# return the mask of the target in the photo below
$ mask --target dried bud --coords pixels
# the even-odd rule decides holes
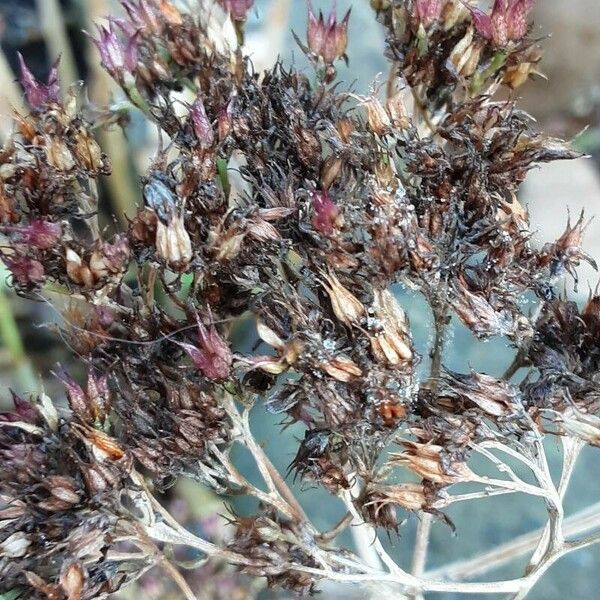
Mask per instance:
[[[166,226],[160,219],[157,223],[156,240],[156,247],[158,256],[164,260],[173,268],[181,271],[186,269],[193,256],[191,242],[189,235],[186,230],[183,215],[173,217],[170,223]]]
[[[351,359],[339,356],[324,362],[319,365],[321,369],[325,371],[330,376],[339,381],[347,383],[354,379],[356,377],[362,377],[362,371]]]
[[[325,235],[331,235],[335,229],[343,225],[343,218],[339,210],[332,200],[327,191],[314,191],[312,198],[312,205],[313,211],[312,224],[315,230]]]
[[[445,376],[448,383],[447,394],[452,397],[464,401],[467,406],[474,404],[482,410],[485,414],[496,417],[508,416],[520,407],[519,390],[513,386],[503,381],[487,375],[474,372],[468,375],[449,373]]]
[[[560,431],[567,435],[575,437],[589,444],[600,447],[600,417],[593,414],[586,413],[573,406],[567,408],[559,414],[556,415]]]
[[[281,239],[281,236],[276,228],[270,223],[257,216],[248,220],[247,225],[247,232],[250,237],[260,242],[266,243],[267,242],[277,241]]]
[[[322,285],[328,294],[331,302],[332,308],[337,318],[348,326],[356,325],[360,324],[361,320],[365,313],[365,308],[361,302],[349,291],[344,287],[333,273],[329,273],[328,275],[324,275],[327,283],[322,282]]]
[[[82,593],[87,574],[81,564],[77,562],[72,562],[70,563],[64,563],[61,569],[59,580],[60,585],[67,597],[67,600],[81,600],[82,597]]]
[[[97,429],[87,428],[85,432],[85,439],[92,447],[96,458],[100,461],[117,461],[125,457],[125,451],[117,441],[117,440],[101,431]]]
[[[9,536],[0,543],[0,557],[17,558],[25,556],[31,543],[29,537],[24,532],[18,531]]]
[[[561,269],[564,268],[576,278],[573,268],[578,265],[581,260],[588,262],[593,268],[597,270],[597,265],[593,258],[586,254],[582,249],[583,236],[589,223],[584,223],[584,214],[582,210],[579,218],[575,224],[571,226],[570,217],[564,232],[558,240],[552,244],[546,244],[542,250],[539,260],[541,266],[551,265],[552,276],[560,274]]]
[[[66,271],[68,276],[71,281],[86,288],[93,288],[96,281],[88,265],[84,262],[82,258],[76,251],[69,247],[67,247],[65,253]]]
[[[327,22],[325,20],[322,11],[319,11],[319,18],[317,19],[313,11],[311,3],[309,2],[307,37],[308,48],[314,57],[322,60],[325,65],[332,65],[337,59],[341,58],[345,55],[348,39],[347,31],[351,8],[346,14],[342,22],[338,23],[336,17],[335,2]]]
[[[56,373],[57,378],[63,383],[67,390],[67,395],[69,403],[69,406],[74,413],[85,419],[89,413],[88,399],[84,391],[78,383],[61,367]]]
[[[206,327],[197,316],[199,347],[186,343],[178,343],[186,352],[190,357],[197,368],[208,378],[214,380],[221,380],[226,379],[229,375],[232,363],[232,354],[228,345],[219,334],[214,324],[212,324]]]
[[[388,363],[395,366],[413,359],[413,353],[410,346],[410,335],[408,321],[404,311],[390,291],[386,290],[375,289],[372,309],[375,318],[368,321],[370,329],[375,332],[370,338],[373,354],[379,362]]]
[[[232,129],[233,123],[233,98],[227,105],[219,110],[217,117],[217,127],[218,137],[221,142],[228,136]]]
[[[380,508],[387,504],[392,504],[408,511],[420,511],[426,504],[426,499],[424,487],[421,483],[385,484],[371,483],[367,490],[368,498],[367,503],[371,502]]]
[[[453,66],[455,73],[465,78],[469,77],[474,74],[477,69],[483,48],[483,46],[480,40],[475,40],[474,32],[473,28],[469,28],[461,39],[455,45],[450,55],[448,64]]]
[[[321,166],[319,182],[323,190],[328,190],[341,173],[343,165],[343,160],[339,157],[332,155],[323,161]]]
[[[126,268],[129,261],[130,253],[128,241],[125,235],[121,234],[116,236],[111,243],[104,241],[98,241],[89,261],[90,270],[96,279],[100,279],[107,276],[122,273]]]
[[[434,483],[448,485],[459,482],[477,481],[477,477],[465,463],[453,461],[446,465],[443,459],[443,447],[432,444],[427,444],[403,440],[401,444],[406,448],[404,452],[390,455],[390,462],[404,466],[423,478]]]
[[[212,146],[214,142],[214,135],[212,126],[207,116],[201,95],[198,95],[196,100],[190,110],[190,117],[194,132],[202,148],[208,148]]]
[[[453,294],[451,300],[452,305],[458,317],[478,338],[484,338],[496,335],[511,335],[517,333],[525,323],[519,319],[515,319],[509,311],[505,310],[497,311],[482,294],[472,292],[462,283],[456,282],[453,287]]]
[[[408,128],[411,123],[409,115],[405,105],[402,92],[397,92],[397,93],[389,97],[386,102],[386,111],[390,118],[391,123],[394,128],[398,130],[403,130]]]
[[[31,72],[26,65],[22,55],[18,52],[18,58],[20,65],[21,73],[21,77],[20,81],[24,89],[29,105],[34,109],[39,109],[50,103],[58,103],[60,92],[58,77],[58,63],[54,64],[50,71],[47,84],[42,84],[36,80]]]
[[[74,150],[75,155],[80,164],[87,170],[94,172],[98,172],[106,168],[106,163],[99,145],[87,131],[82,130],[77,133],[75,140],[76,144]]]
[[[48,139],[46,145],[46,154],[48,162],[51,166],[62,172],[67,172],[72,170],[76,164],[72,154],[66,143],[61,138],[55,137],[54,138]]]
[[[383,136],[391,132],[392,125],[388,114],[380,102],[376,97],[371,96],[363,100],[363,103],[367,110],[367,118],[370,128],[376,135]]]

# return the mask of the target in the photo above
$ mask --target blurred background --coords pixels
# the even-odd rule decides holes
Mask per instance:
[[[533,172],[522,190],[521,202],[528,206],[538,245],[559,236],[565,228],[568,210],[575,219],[583,209],[589,217],[600,211],[600,3],[596,0],[540,0],[533,14],[535,37],[545,37],[542,69],[548,79],[540,78],[519,89],[523,106],[550,134],[573,140],[590,158],[550,165]],[[108,104],[117,104],[120,97],[111,80],[99,69],[96,51],[82,30],[91,31],[104,15],[121,13],[117,0],[0,0],[0,142],[5,140],[11,129],[11,111],[22,109],[21,91],[16,81],[18,50],[37,77],[45,80],[51,63],[60,55],[60,74],[64,86],[82,79],[91,109],[100,112]],[[74,360],[51,327],[57,316],[49,305],[15,298],[2,275],[0,293],[0,404],[9,397],[8,388],[25,394],[43,386],[54,398],[65,394],[50,373],[58,361],[69,366]],[[455,538],[444,523],[434,523],[430,567],[472,556],[544,524],[544,506],[532,500],[509,496],[453,507],[448,513],[458,528]],[[113,176],[101,182],[105,217],[122,222],[140,200],[138,177],[144,172],[155,149],[155,134],[134,114],[124,133],[119,127],[97,133],[113,164]],[[279,57],[301,69],[310,69],[291,36],[291,28],[303,39],[306,25],[305,0],[256,0],[247,25],[247,44],[257,70],[269,66]],[[352,5],[347,66],[340,66],[339,79],[362,94],[387,72],[382,28],[375,22],[368,0],[337,0],[339,15]],[[600,558],[597,548],[568,555],[553,567],[531,594],[532,600],[592,599],[600,596]],[[226,536],[225,502],[194,484],[184,482],[163,499],[180,520],[211,537]],[[498,342],[478,343],[462,326],[453,323],[451,349],[445,359],[450,368],[463,372],[470,368],[499,375],[510,362],[511,350]],[[189,581],[200,599],[290,598],[287,593],[266,592],[238,575],[207,566],[199,569]],[[253,427],[277,466],[284,471],[294,456],[294,436],[302,436],[301,430],[280,430],[277,418],[256,407]],[[599,451],[585,451],[566,499],[567,515],[600,499]],[[317,526],[330,527],[342,514],[342,508],[323,491],[309,490],[299,496]],[[161,600],[179,597],[161,574],[153,572],[120,596],[124,599]],[[398,289],[410,317],[418,351],[424,355],[430,336],[428,312],[419,300]],[[409,516],[399,535],[385,542],[403,565],[409,561],[417,517]],[[584,266],[577,291],[569,281],[565,285],[583,300],[598,281],[597,273]],[[600,262],[600,217],[588,226],[585,250]],[[358,590],[327,587],[322,597],[368,597]],[[518,576],[523,559],[491,574],[494,578]],[[234,509],[242,514],[253,509],[252,502],[234,501]],[[556,442],[551,440],[549,450],[556,467],[560,456]],[[329,10],[332,3],[328,0],[313,0],[314,7]],[[241,351],[253,343],[241,337],[236,341]],[[459,598],[450,594],[432,594],[430,598]],[[239,456],[241,468],[250,469],[245,456]]]

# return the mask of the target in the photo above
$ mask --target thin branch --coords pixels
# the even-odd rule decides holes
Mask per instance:
[[[341,496],[352,519],[350,531],[353,539],[355,548],[362,561],[369,566],[375,569],[382,569],[382,564],[386,564],[386,560],[382,560],[374,546],[374,541],[378,541],[377,533],[371,526],[366,523],[359,513],[354,503],[356,498],[360,496],[360,484],[355,476],[355,483],[351,490],[344,491]],[[394,567],[397,565],[390,558],[390,560]]]
[[[198,600],[196,596],[178,569],[169,561],[164,557],[162,557],[159,563],[163,569],[177,585],[187,600]]]

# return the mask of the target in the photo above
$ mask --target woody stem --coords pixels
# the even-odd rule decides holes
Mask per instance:
[[[431,362],[430,373],[428,386],[432,394],[436,392],[441,371],[445,337],[445,333],[448,321],[448,306],[431,303],[434,319],[435,335],[430,352]],[[422,512],[417,528],[411,567],[411,574],[419,578],[425,570],[431,527],[433,518],[431,514]],[[423,595],[418,593],[413,597],[417,600],[421,599]]]

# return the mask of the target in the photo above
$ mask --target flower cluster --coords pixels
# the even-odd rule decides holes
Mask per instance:
[[[516,195],[529,170],[541,163],[580,156],[569,145],[541,134],[513,101],[493,98],[498,86],[518,87],[535,72],[541,51],[528,36],[527,18],[532,2],[496,0],[490,16],[459,0],[392,0],[372,3],[386,29],[391,69],[387,97],[355,95],[336,83],[333,63],[346,54],[349,13],[340,21],[309,11],[306,45],[299,43],[318,73],[315,81],[279,62],[258,77],[240,48],[227,48],[212,37],[208,14],[185,11],[169,0],[124,0],[124,18],[111,17],[95,39],[102,63],[129,101],[168,137],[142,178],[141,202],[125,231],[109,236],[98,227],[96,179],[111,170],[71,89],[61,101],[54,70],[47,85],[37,82],[23,64],[22,81],[32,112],[16,117],[17,130],[0,155],[0,230],[8,239],[1,252],[18,293],[36,295],[49,283],[79,299],[81,312],[65,311],[61,333],[71,348],[93,366],[85,390],[61,370],[71,410],[59,417],[43,399],[30,405],[20,400],[0,424],[1,479],[0,586],[26,586],[33,596],[97,598],[129,580],[111,546],[122,537],[140,542],[140,526],[158,542],[189,543],[297,592],[312,592],[318,579],[334,573],[357,574],[355,558],[331,545],[335,536],[318,533],[249,432],[248,411],[258,401],[286,422],[306,429],[289,470],[292,477],[341,497],[368,524],[398,530],[398,511],[426,512],[444,519],[452,484],[469,482],[502,488],[502,481],[478,476],[467,463],[475,449],[498,443],[521,455],[526,440],[549,433],[600,445],[600,300],[593,296],[582,311],[555,291],[559,278],[590,258],[581,250],[584,219],[568,224],[561,238],[538,249],[532,244],[528,214]],[[144,520],[122,501],[146,497],[145,480],[164,490],[182,476],[192,477],[221,493],[254,495],[261,503],[253,515],[232,519],[233,537],[225,548],[199,542],[167,521]],[[444,367],[445,328],[456,317],[480,339],[503,336],[517,355],[504,377],[454,372]],[[414,348],[409,317],[391,287],[398,283],[412,290],[430,307],[435,336],[428,358]],[[255,458],[269,492],[252,485],[234,466],[230,451],[235,443],[244,445]],[[241,352],[234,333],[241,318],[255,323],[255,351]],[[221,2],[241,31],[252,2]],[[528,295],[541,305],[533,317],[522,299]],[[399,484],[398,473],[409,473],[419,481]],[[529,370],[521,382],[510,381],[520,367]]]

